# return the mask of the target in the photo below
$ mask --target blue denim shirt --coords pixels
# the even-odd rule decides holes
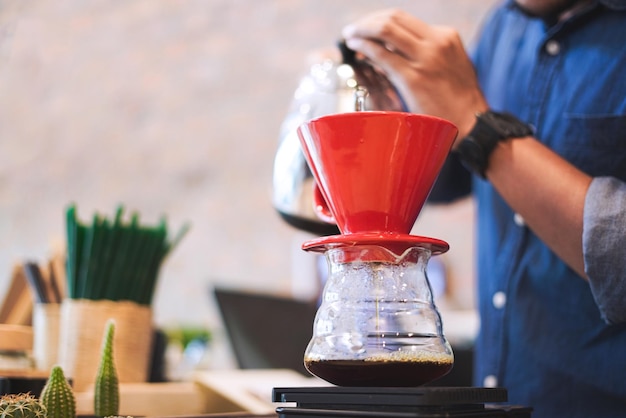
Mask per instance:
[[[602,228],[591,228],[585,237],[585,261],[588,272],[595,272],[587,283],[566,265],[527,227],[488,182],[475,178],[472,185],[477,201],[477,257],[481,329],[476,346],[476,386],[501,386],[508,389],[510,402],[535,407],[534,417],[626,417],[626,285],[621,285],[622,294],[614,294],[612,286],[619,282],[626,283],[626,271],[613,272],[613,280],[603,280],[602,276],[614,262],[610,256],[597,258],[595,253],[610,254],[615,248],[593,244],[593,240],[603,240]],[[538,19],[531,19],[509,4],[501,5],[488,19],[473,55],[475,65],[481,86],[492,109],[512,113],[535,127],[538,139],[583,171],[595,177],[605,176],[626,182],[626,14],[620,1],[614,0],[605,6],[594,4],[575,18],[553,25]],[[588,202],[584,219],[602,219],[593,215],[606,205],[598,202],[595,208]],[[610,204],[610,195],[597,190],[589,192],[588,200],[603,199]],[[626,225],[615,225],[617,237],[626,235]],[[603,182],[593,180],[598,190]],[[616,4],[622,11],[608,9]]]

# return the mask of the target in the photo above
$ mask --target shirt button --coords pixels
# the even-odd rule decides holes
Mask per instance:
[[[554,56],[560,53],[560,45],[558,41],[554,40],[551,40],[546,43],[545,48],[546,51],[549,55]]]
[[[483,386],[487,388],[492,388],[496,387],[498,383],[497,380],[496,376],[492,375],[489,375],[485,377],[483,381]]]
[[[500,291],[493,294],[492,301],[493,306],[497,309],[503,309],[506,304],[506,294]]]
[[[525,226],[525,221],[523,217],[520,214],[516,213],[515,213],[513,218],[514,222],[517,226],[521,227]]]

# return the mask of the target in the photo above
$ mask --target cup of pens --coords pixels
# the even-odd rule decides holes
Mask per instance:
[[[61,303],[35,303],[33,307],[32,321],[33,335],[33,348],[32,353],[34,362],[36,369],[49,372],[58,360],[58,354],[60,327],[60,315]]]
[[[129,221],[123,221],[123,208],[119,207],[112,221],[96,213],[90,224],[79,222],[75,206],[70,206],[66,213],[67,235],[66,297],[61,304],[58,361],[66,373],[73,381],[73,387],[77,392],[89,389],[94,383],[99,361],[100,347],[106,324],[111,319],[116,325],[114,352],[119,381],[123,383],[144,382],[148,379],[152,345],[153,330],[151,305],[161,265],[166,257],[189,229],[186,224],[173,239],[169,239],[165,218],[156,226],[140,225],[138,213],[132,214]]]
[[[17,274],[22,274],[30,288],[34,301],[32,309],[32,319],[33,341],[32,356],[35,368],[42,371],[49,372],[56,363],[58,358],[58,344],[60,320],[60,308],[64,292],[64,273],[59,274],[58,270],[63,269],[58,260],[53,258],[47,266],[41,266],[35,261],[25,261]]]

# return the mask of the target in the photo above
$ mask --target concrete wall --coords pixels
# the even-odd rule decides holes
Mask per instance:
[[[219,328],[220,321],[209,293],[210,286],[223,285],[290,295],[294,284],[308,277],[313,260],[298,247],[308,236],[289,227],[276,214],[270,203],[271,174],[279,127],[300,77],[307,69],[306,58],[309,51],[334,45],[342,27],[366,12],[385,7],[402,7],[430,22],[456,26],[468,44],[492,1],[468,0],[356,0],[204,0],[68,1],[0,0],[0,284],[4,287],[14,262],[28,258],[44,260],[54,249],[64,245],[64,212],[69,202],[77,202],[79,217],[86,221],[97,211],[112,216],[118,203],[140,212],[145,223],[152,223],[165,213],[173,230],[190,220],[193,228],[163,267],[154,307],[158,324],[200,323]],[[450,241],[452,249],[444,258],[457,293],[453,306],[466,307],[472,303],[472,204],[467,200],[451,208],[426,210],[414,231]]]

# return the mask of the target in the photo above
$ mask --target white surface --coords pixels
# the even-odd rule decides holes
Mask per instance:
[[[278,369],[270,369],[266,370],[240,370],[200,372],[193,377],[198,384],[238,406],[240,410],[256,414],[266,414],[274,412],[277,405],[272,402],[272,388],[279,387],[328,386],[326,382],[314,377],[306,377],[294,371]]]

